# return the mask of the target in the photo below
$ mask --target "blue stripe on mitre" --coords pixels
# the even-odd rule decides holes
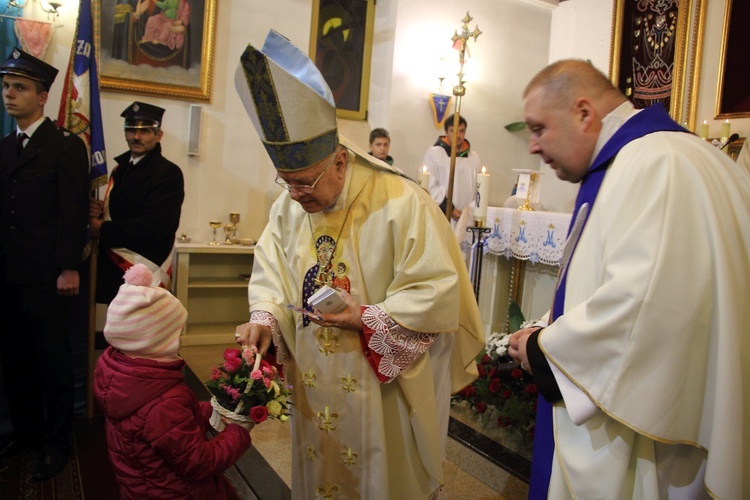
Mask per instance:
[[[249,44],[240,59],[248,86],[252,97],[258,119],[263,131],[263,140],[273,142],[289,142],[289,136],[283,120],[283,114],[277,96],[266,56]]]

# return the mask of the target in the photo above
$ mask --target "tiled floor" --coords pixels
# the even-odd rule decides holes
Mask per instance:
[[[446,460],[444,467],[446,485],[440,496],[441,500],[471,499],[476,500],[498,499],[519,500],[527,497],[528,486],[492,463],[456,441],[449,439],[447,453],[451,460]],[[273,468],[287,485],[291,485],[291,440],[288,426],[277,421],[269,420],[255,427],[252,432],[253,444],[258,451]],[[193,371],[202,380],[206,380],[210,377],[211,367],[221,362],[223,350],[228,347],[236,347],[235,343],[230,345],[190,346],[182,347],[180,353]]]

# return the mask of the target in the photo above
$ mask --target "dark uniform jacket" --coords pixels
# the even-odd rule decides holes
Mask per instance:
[[[11,134],[0,140],[0,201],[2,208],[0,215],[0,277],[4,273],[6,284],[35,284],[55,282],[62,269],[79,269],[85,244],[88,219],[89,166],[87,149],[82,140],[65,129],[59,129],[49,118],[45,119],[29,140],[19,156],[17,152],[16,134]]]
[[[159,266],[170,256],[179,224],[182,203],[184,198],[184,178],[179,167],[162,156],[161,146],[159,143],[135,165],[129,165],[131,154],[127,152],[115,158],[117,165],[110,175],[113,185],[109,194],[109,213],[112,220],[102,223],[99,240],[100,250],[97,283],[97,302],[109,304],[122,283],[123,273],[112,261],[105,251],[112,248],[126,248],[144,257]]]

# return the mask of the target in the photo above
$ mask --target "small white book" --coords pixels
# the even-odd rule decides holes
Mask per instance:
[[[346,308],[346,304],[341,295],[338,291],[326,285],[325,285],[308,298],[307,302],[309,306],[322,312],[327,314],[332,313],[337,313],[342,311]]]

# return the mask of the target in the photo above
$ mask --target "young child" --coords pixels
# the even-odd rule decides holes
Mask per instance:
[[[250,447],[251,439],[247,429],[229,422],[224,430],[209,441],[206,436],[212,409],[208,402],[199,402],[184,381],[182,373],[184,362],[177,354],[180,342],[180,334],[186,322],[187,312],[178,300],[165,289],[151,287],[151,272],[143,264],[136,264],[125,273],[124,283],[109,306],[104,334],[110,345],[97,362],[94,378],[94,393],[99,406],[105,414],[108,451],[120,489],[122,499],[160,498],[211,499],[232,498],[228,485],[220,475]]]

